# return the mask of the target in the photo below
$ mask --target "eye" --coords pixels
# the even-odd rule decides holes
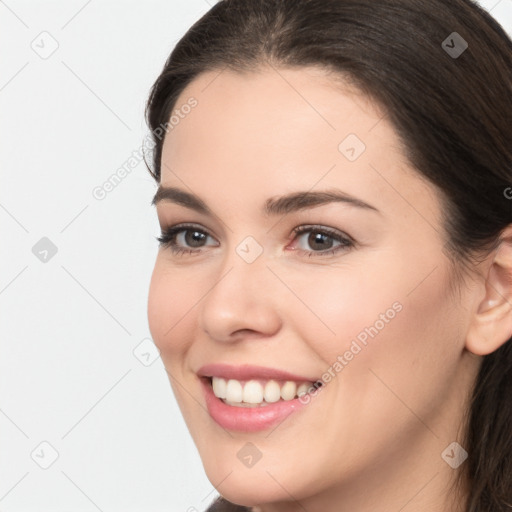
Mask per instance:
[[[295,237],[303,244],[299,244],[299,248],[293,248],[310,256],[324,256],[328,254],[334,254],[342,250],[349,249],[355,245],[354,241],[349,237],[334,229],[320,226],[299,226],[292,231],[299,236]],[[306,243],[312,250],[303,247]],[[334,245],[334,242],[338,242],[338,245]]]
[[[324,256],[352,248],[355,244],[351,238],[334,229],[317,225],[309,226],[305,225],[294,228],[293,232],[296,236],[294,240],[299,240],[299,247],[293,247],[291,249],[310,256]],[[176,255],[187,254],[198,254],[202,252],[202,247],[208,247],[207,243],[208,239],[214,240],[215,239],[204,230],[192,224],[180,224],[162,230],[162,234],[157,239],[161,246],[170,249],[172,253]],[[218,246],[217,241],[209,246]],[[310,249],[304,247],[304,245],[309,245]]]
[[[205,247],[205,243],[209,237],[213,240],[213,238],[203,230],[193,225],[187,224],[181,224],[166,229],[162,229],[162,233],[160,237],[157,237],[159,244],[163,247],[169,248],[174,254],[189,254],[202,252],[200,248]]]

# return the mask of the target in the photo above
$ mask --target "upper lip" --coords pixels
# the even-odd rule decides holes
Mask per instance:
[[[286,381],[309,382],[316,382],[318,378],[312,378],[305,376],[296,375],[286,371],[267,367],[251,365],[244,365],[236,366],[220,363],[203,365],[197,372],[198,375],[204,377],[220,377],[226,379],[232,379],[244,381],[254,379],[261,379],[266,380],[270,379]]]

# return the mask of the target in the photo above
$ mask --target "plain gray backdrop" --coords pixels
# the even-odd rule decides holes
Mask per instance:
[[[0,64],[1,152],[0,225],[3,233],[0,248],[0,418],[1,444],[0,469],[0,511],[60,512],[203,511],[217,494],[206,476],[171,391],[169,382],[149,332],[146,312],[148,287],[157,250],[158,222],[150,201],[157,188],[140,157],[148,132],[142,112],[150,88],[177,40],[213,5],[204,0],[131,1],[97,0],[40,1],[0,0]],[[512,34],[512,0],[487,0],[479,2]]]

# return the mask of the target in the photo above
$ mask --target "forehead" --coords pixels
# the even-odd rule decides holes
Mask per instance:
[[[307,138],[314,134],[337,146],[336,142],[349,130],[359,134],[361,139],[385,116],[369,98],[338,76],[318,68],[295,68],[279,69],[266,66],[250,72],[236,72],[228,69],[206,72],[200,75],[187,86],[177,99],[174,111],[178,111],[193,97],[198,102],[186,123],[182,122],[173,128],[174,139],[179,143],[181,132],[186,138],[190,135],[189,131],[193,129],[197,138],[207,133],[209,139],[221,138],[231,130],[236,130],[240,137],[249,136],[256,142],[274,145],[289,142],[300,142],[299,137]],[[389,139],[394,139],[394,133],[389,129]],[[387,140],[388,143],[397,141]]]
[[[201,159],[207,150],[210,161],[233,165],[243,162],[245,167],[257,158],[259,165],[262,160],[272,161],[277,165],[284,164],[280,160],[292,162],[298,158],[320,166],[339,157],[339,145],[349,134],[355,134],[368,149],[370,141],[374,147],[377,136],[388,148],[388,155],[398,142],[392,130],[381,122],[383,115],[377,111],[368,99],[340,79],[335,79],[326,71],[315,68],[278,69],[266,66],[257,71],[241,73],[227,69],[209,71],[200,75],[185,88],[177,99],[173,112],[173,122],[164,142],[164,156],[176,164],[183,155],[189,161],[196,158]],[[198,103],[194,108],[185,107],[192,98]],[[373,130],[378,124],[380,129]]]
[[[226,69],[202,73],[182,91],[173,110],[175,114],[193,98],[197,103],[193,109],[187,109],[165,137],[162,155],[162,184],[178,185],[177,175],[205,197],[209,195],[209,185],[223,183],[242,197],[244,190],[253,196],[259,191],[268,198],[280,190],[284,192],[322,186],[339,187],[376,205],[391,201],[396,209],[401,188],[405,188],[413,204],[415,193],[434,200],[433,187],[411,168],[402,151],[401,142],[382,110],[371,100],[339,77],[318,68],[281,69],[266,67],[254,72],[241,73]]]

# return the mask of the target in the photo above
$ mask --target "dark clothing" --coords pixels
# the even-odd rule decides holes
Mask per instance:
[[[233,504],[230,502],[219,496],[209,507],[205,512],[251,512],[251,508],[243,506]]]

